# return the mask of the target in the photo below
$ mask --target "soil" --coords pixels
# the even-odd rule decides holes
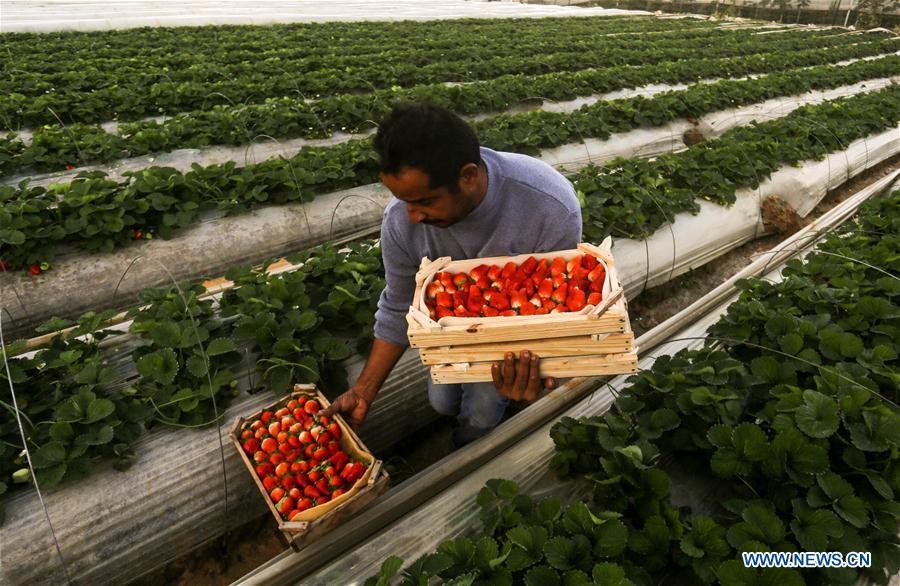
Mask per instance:
[[[767,227],[772,233],[729,252],[715,260],[666,284],[648,290],[628,304],[635,334],[640,335],[689,305],[750,263],[757,254],[771,249],[786,237],[837,205],[860,188],[900,168],[900,155],[864,173],[832,192],[805,218],[800,218],[775,200],[767,203],[765,216]],[[245,525],[157,571],[132,582],[138,586],[177,585],[225,585],[233,582],[282,552],[288,547],[273,518],[268,515]],[[451,427],[449,418],[442,418],[412,436],[389,452],[381,455],[395,486],[448,455],[453,450],[450,439]]]

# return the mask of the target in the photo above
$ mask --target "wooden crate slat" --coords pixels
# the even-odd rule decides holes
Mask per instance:
[[[627,353],[632,351],[634,346],[634,337],[632,333],[588,335],[549,339],[539,339],[523,340],[519,343],[502,342],[451,347],[429,347],[420,349],[420,356],[424,364],[431,365],[466,362],[472,363],[477,362],[502,360],[507,352],[527,349],[543,358]]]
[[[540,369],[541,378],[550,376],[560,378],[614,374],[624,374],[637,372],[637,353],[632,353],[597,357],[551,358],[541,360]],[[491,381],[491,362],[460,365],[455,364],[435,366],[431,367],[432,377],[436,384],[444,384]]]

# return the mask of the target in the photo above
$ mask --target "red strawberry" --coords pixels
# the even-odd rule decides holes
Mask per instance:
[[[294,509],[296,504],[294,500],[289,497],[285,497],[276,505],[276,509],[283,515],[287,515],[291,513]]]
[[[544,299],[542,303],[542,307],[546,310],[551,311],[555,308],[557,304],[553,301],[549,299]]]
[[[531,304],[535,306],[535,308],[540,308],[542,305],[541,299],[539,295],[532,295],[529,300]]]
[[[567,283],[568,279],[564,273],[559,274],[550,278],[553,283],[554,290],[563,284]]]
[[[244,442],[243,447],[245,451],[249,454],[253,454],[259,450],[259,441],[255,438],[251,438]]]
[[[544,307],[542,307],[535,310],[535,315],[545,315],[549,313],[548,309]]]
[[[563,283],[555,289],[551,296],[551,300],[559,304],[564,303],[566,299],[568,288],[567,284]]]
[[[265,452],[269,454],[273,453],[278,449],[278,445],[275,439],[270,437],[266,437],[262,442],[260,448]]]
[[[453,311],[453,315],[456,317],[465,317],[467,313],[469,313],[466,307],[461,305],[456,307]]]
[[[588,275],[588,280],[593,283],[594,282],[600,280],[602,281],[605,277],[605,268],[602,264],[598,264],[595,268],[590,271]]]
[[[458,273],[453,276],[453,282],[458,290],[468,285],[469,280],[468,275],[464,273]]]
[[[514,291],[510,296],[510,308],[514,310],[520,310],[524,304],[530,304],[527,298],[522,291]]]
[[[313,458],[318,461],[322,461],[328,458],[330,454],[329,454],[328,450],[324,446],[320,446],[317,450],[313,452]]]
[[[328,461],[337,469],[340,470],[344,467],[349,460],[349,456],[342,451],[340,451],[331,456]]]
[[[549,274],[550,268],[547,259],[541,259],[536,268],[534,272],[530,277],[533,283],[538,284]]]
[[[472,281],[477,281],[481,278],[486,275],[489,268],[487,265],[481,264],[472,269],[469,273],[469,276]]]
[[[344,480],[337,474],[333,474],[335,475],[330,476],[328,482],[328,488],[335,488],[340,487],[344,485]]]
[[[268,493],[273,502],[278,503],[285,495],[285,490],[282,488],[277,486]]]
[[[550,267],[550,271],[551,277],[554,277],[565,272],[566,268],[566,262],[562,257],[557,257],[553,259]]]
[[[509,260],[504,267],[501,273],[501,277],[504,279],[510,278],[514,274],[517,269],[517,265],[513,262]]]
[[[281,454],[288,456],[295,448],[290,443],[284,442],[286,443],[280,443],[278,449]]]
[[[494,265],[491,265],[487,273],[488,279],[492,282],[494,282],[501,278],[502,269],[498,266]]]
[[[437,318],[440,319],[446,317],[455,315],[454,314],[454,312],[448,308],[439,307],[437,311]]]
[[[256,470],[257,474],[261,479],[269,475],[273,474],[274,470],[273,466],[268,463],[261,463],[256,466],[255,470]]]
[[[267,492],[271,493],[274,489],[278,487],[278,479],[274,476],[265,476],[262,482],[264,487]]]
[[[328,494],[330,491],[328,486],[328,482],[326,478],[320,478],[315,484],[316,489],[323,494]]]
[[[327,494],[325,494],[316,499],[316,506],[330,502],[331,498],[331,496]]]
[[[282,486],[285,490],[289,491],[294,488],[295,488],[297,483],[295,475],[287,475],[281,478]]]
[[[536,286],[531,280],[526,280],[524,284],[524,288],[525,294],[529,297],[533,295],[536,290]]]
[[[142,231],[138,230],[137,229],[134,233],[134,238],[135,240],[139,240],[141,239],[143,235]]]
[[[576,269],[581,269],[582,267],[583,256],[579,255],[569,260],[566,265],[566,270],[567,274],[571,277]]]
[[[604,281],[604,279],[600,279],[590,282],[589,289],[592,292],[598,292],[602,293]]]
[[[485,306],[482,312],[485,317],[495,317],[500,315],[500,311],[499,311],[493,307],[489,306]]]
[[[465,308],[470,312],[479,314],[484,304],[485,300],[477,284],[475,285],[470,285],[468,296],[468,300]]]
[[[302,497],[302,492],[299,488],[295,487],[292,488],[288,490],[288,496],[296,501],[299,501]]]
[[[438,281],[433,281],[427,285],[426,290],[426,298],[434,299],[438,293],[444,291],[443,285]]]
[[[274,416],[274,414],[270,411],[265,411],[261,413],[260,420],[264,423],[262,424],[267,424]]]
[[[537,260],[534,256],[530,256],[523,263],[519,270],[521,270],[525,277],[532,275],[536,268],[538,264]]]
[[[496,292],[492,297],[490,301],[490,306],[497,310],[502,311],[508,309],[510,306],[510,300],[507,294],[502,292]]]
[[[440,282],[445,288],[448,284],[452,284],[452,275],[448,272],[442,271],[435,274],[434,280]]]
[[[510,309],[500,312],[501,317],[502,316],[513,316],[518,315],[516,311],[512,309]]]
[[[309,479],[307,474],[299,473],[294,477],[298,486],[303,487],[309,486],[311,483]]]
[[[283,407],[275,411],[274,416],[279,422],[283,417],[290,414],[290,410],[286,407]]]
[[[538,287],[537,292],[539,296],[543,299],[549,299],[552,294],[554,289],[552,280],[548,279],[543,279]]]
[[[534,305],[530,302],[526,302],[521,306],[520,311],[520,315],[534,315],[536,309]]]
[[[591,292],[587,299],[587,305],[595,305],[599,304],[602,300],[602,293],[598,292]]]
[[[310,481],[314,483],[318,481],[322,476],[322,475],[321,471],[317,469],[314,469],[309,472],[308,477]]]
[[[566,304],[572,312],[577,312],[584,308],[586,304],[586,296],[585,292],[577,288],[570,289],[566,299]]]
[[[307,459],[311,459],[318,448],[318,445],[315,443],[311,443],[306,446],[304,453]]]
[[[568,307],[566,305],[562,304],[552,309],[550,313],[564,313],[569,311]]]
[[[304,408],[305,412],[310,415],[313,415],[319,411],[321,407],[317,400],[310,400],[305,403]]]
[[[491,287],[492,281],[485,275],[476,280],[476,284],[479,289],[483,291]]]
[[[303,495],[312,499],[316,499],[322,496],[315,486],[312,485],[304,486]]]
[[[331,422],[328,426],[328,430],[331,434],[333,438],[337,439],[341,437],[342,431],[340,427],[337,422]]]
[[[587,254],[583,256],[582,265],[585,269],[589,271],[595,268],[599,263],[599,261],[593,255]]]
[[[332,493],[332,499],[336,499],[340,496],[346,493],[346,491],[342,488],[336,488]]]
[[[453,298],[451,294],[443,291],[437,293],[435,301],[438,307],[448,308],[453,306]]]
[[[308,498],[302,498],[297,504],[294,514],[298,514],[300,512],[313,507],[312,499]]]
[[[31,264],[28,269],[30,274],[35,276],[40,275],[42,271],[40,265],[36,264]]]
[[[275,476],[282,477],[286,475],[290,472],[290,465],[286,462],[280,462],[275,468]]]
[[[453,308],[461,305],[466,306],[468,299],[468,293],[469,285],[467,285],[453,294]]]

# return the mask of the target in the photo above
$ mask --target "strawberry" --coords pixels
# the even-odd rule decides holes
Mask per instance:
[[[263,426],[263,422],[260,420],[256,420],[250,425],[250,429],[255,431],[256,430]]]
[[[545,315],[549,313],[549,312],[546,307],[542,307],[535,310],[535,315]]]
[[[538,284],[549,274],[550,269],[547,259],[542,259],[538,264],[535,270],[530,277],[533,283]]]
[[[289,435],[286,431],[280,431],[276,436],[276,440],[280,443],[278,444],[283,444],[287,442]]]
[[[332,493],[332,499],[335,499],[342,495],[346,493],[346,491],[342,488],[336,488]]]
[[[268,425],[267,429],[269,434],[274,437],[278,435],[281,431],[280,421],[274,421]]]
[[[326,430],[321,433],[317,439],[317,443],[321,445],[327,444],[331,441],[332,437],[330,433]]]
[[[304,454],[308,459],[312,459],[314,454],[319,448],[316,443],[309,443],[304,450]]]
[[[542,307],[548,310],[548,311],[552,311],[556,306],[557,304],[553,301],[549,299],[544,299],[542,302]]]
[[[302,491],[296,486],[288,490],[288,496],[296,502],[302,498]]]
[[[590,282],[589,289],[592,292],[597,292],[602,293],[603,287],[604,279],[600,279]]]
[[[502,277],[501,276],[502,271],[501,267],[495,265],[491,265],[487,273],[488,278],[491,282],[495,282]]]
[[[143,236],[143,234],[141,230],[136,230],[134,233],[134,239],[136,240],[140,240]]]
[[[286,462],[280,462],[275,468],[275,476],[282,477],[286,475],[290,472],[290,465]]]
[[[531,280],[526,280],[524,284],[524,291],[527,296],[530,297],[533,295],[536,290],[535,284]]]
[[[290,443],[284,442],[286,443],[280,443],[278,449],[279,452],[285,456],[288,456],[295,448]]]
[[[538,295],[532,295],[529,299],[530,303],[536,307],[534,308],[539,308],[542,306],[542,302],[540,296]]]
[[[330,457],[328,461],[338,470],[342,470],[343,468],[349,460],[349,456],[342,451],[340,451]]]
[[[255,469],[257,474],[260,478],[264,478],[274,473],[274,467],[269,463],[259,463]]]
[[[282,488],[277,486],[268,493],[273,502],[278,503],[285,495],[285,490]]]
[[[472,269],[469,273],[469,278],[473,281],[477,281],[486,275],[489,268],[487,265],[481,264]]]
[[[485,275],[476,280],[476,285],[479,289],[483,291],[491,287],[492,281]]]
[[[525,277],[532,275],[536,268],[538,264],[537,260],[534,256],[530,256],[524,261],[519,270],[521,270]]]
[[[343,486],[345,483],[343,479],[337,474],[334,474],[329,477],[328,482],[328,488],[335,488]]]
[[[510,306],[510,300],[507,294],[502,292],[496,292],[489,301],[491,307],[499,311],[507,310]],[[487,297],[484,298],[487,300]]]
[[[273,465],[277,465],[282,462],[285,458],[283,454],[277,451],[273,452],[275,453],[270,454],[269,458],[269,462]]]
[[[443,291],[437,293],[435,300],[438,307],[443,307],[448,308],[453,306],[453,298],[451,294]]]
[[[554,309],[552,309],[550,313],[564,313],[569,311],[568,307],[563,304],[559,304],[561,305],[557,305]]]
[[[265,411],[261,413],[260,419],[263,424],[267,424],[274,416],[274,414],[270,411]]]
[[[475,285],[470,285],[466,307],[469,312],[480,314],[482,308],[485,300],[482,293],[477,284]]]
[[[303,495],[312,499],[316,499],[322,496],[315,486],[312,485],[304,486]]]
[[[323,494],[329,494],[330,492],[327,479],[325,478],[320,478],[315,484],[316,489]]]
[[[340,438],[342,434],[342,431],[340,427],[337,422],[332,422],[328,424],[328,430],[332,437],[336,439]]]
[[[555,289],[551,295],[550,299],[558,304],[564,303],[566,299],[568,288],[567,284],[563,283]]]
[[[577,312],[584,308],[586,304],[586,297],[585,292],[578,288],[570,289],[566,298],[566,304],[571,311]]]
[[[469,313],[466,307],[461,305],[454,309],[453,314],[456,317],[464,317]]]
[[[599,280],[602,281],[605,277],[605,273],[606,273],[604,265],[598,264],[595,268],[590,271],[588,275],[588,280],[592,283]]]
[[[587,300],[587,305],[595,305],[599,304],[602,300],[602,292],[591,292]]]
[[[551,277],[551,280],[555,289],[566,283],[567,283],[568,279],[564,273],[559,274]]]
[[[245,441],[243,445],[244,450],[249,454],[256,453],[259,449],[259,443],[256,438],[252,438]]]
[[[313,415],[319,411],[321,407],[317,400],[310,400],[305,403],[304,408],[305,412],[310,415]]]
[[[576,269],[582,269],[582,264],[583,256],[579,255],[569,260],[566,265],[566,272],[570,277],[575,273]]]
[[[287,402],[285,406],[288,410],[292,411],[296,408],[298,407],[298,400],[296,399],[291,399],[291,400]]]
[[[522,291],[514,291],[510,296],[510,308],[514,310],[520,310],[522,306],[526,304],[530,304],[527,298]]]
[[[531,302],[526,302],[521,306],[520,311],[520,315],[534,315],[536,309]]]
[[[323,494],[323,495],[316,499],[316,505],[326,504],[324,503],[330,502],[331,498],[331,496],[327,494]]]
[[[266,437],[269,437],[267,429],[265,427],[261,427],[256,430],[256,431],[254,435],[255,438],[261,440]]]
[[[322,476],[322,475],[321,471],[317,469],[314,469],[309,472],[308,477],[310,481],[314,483],[318,481]]]
[[[592,255],[587,254],[583,256],[582,264],[583,268],[589,271],[593,270],[600,262]]]
[[[436,273],[434,277],[434,281],[440,282],[445,289],[449,285],[447,284],[452,284],[452,275],[448,272],[442,271],[437,273]]]
[[[302,509],[296,508],[288,515],[288,520],[294,522],[298,522],[300,521],[300,517],[302,513]]]
[[[35,276],[40,275],[42,271],[40,265],[36,264],[31,264],[28,269],[30,274]]]
[[[501,277],[504,279],[510,278],[514,274],[518,267],[514,262],[510,261],[511,262],[507,262],[501,272]]]
[[[262,442],[260,446],[263,451],[270,454],[276,451],[278,447],[278,445],[275,439],[270,437],[266,437]]]
[[[314,443],[315,439],[310,432],[305,430],[301,432],[298,436],[299,441],[303,444],[307,444]]]
[[[510,310],[505,310],[501,312],[500,313],[501,316],[513,316],[518,315],[516,311],[512,309],[508,309]]]
[[[557,257],[553,259],[550,268],[550,272],[552,278],[560,274],[563,274],[566,270],[566,262],[562,257]]]
[[[438,281],[433,281],[427,285],[426,290],[426,298],[435,299],[437,294],[437,293],[445,291],[443,285]]]
[[[295,477],[296,482],[298,487],[305,487],[311,484],[309,479],[307,475],[302,473],[298,473]]]
[[[305,510],[313,507],[312,499],[308,498],[304,498],[298,501],[296,509],[292,515],[297,514]]]
[[[290,410],[285,407],[283,407],[274,412],[274,417],[280,421],[282,417],[283,417],[290,414]]]
[[[270,493],[274,491],[274,489],[278,487],[278,479],[274,476],[265,476],[262,482],[264,487],[266,491]]]
[[[441,319],[445,317],[452,316],[454,315],[454,312],[448,308],[439,307],[437,311],[437,316],[436,314],[437,319]]]
[[[464,273],[458,273],[453,276],[452,280],[457,289],[461,289],[467,286],[469,281],[468,275]]]
[[[299,422],[304,420],[306,415],[307,415],[303,409],[304,408],[298,406],[298,407],[294,408],[292,413],[295,420]]]
[[[482,312],[485,317],[495,317],[500,315],[500,311],[490,306],[485,306]]]
[[[329,454],[328,450],[324,446],[320,446],[313,454],[313,458],[318,461],[322,461],[328,458],[330,454]]]
[[[548,279],[544,279],[539,285],[537,290],[538,296],[544,299],[549,299],[552,294],[554,289],[552,280]]]

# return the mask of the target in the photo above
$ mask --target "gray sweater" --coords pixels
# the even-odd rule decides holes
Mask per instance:
[[[381,245],[386,277],[386,286],[381,295],[376,313],[375,335],[380,339],[404,346],[408,345],[406,316],[414,294],[416,273],[423,257],[435,258],[449,256],[456,260],[494,256],[504,256],[575,248],[582,236],[582,222],[581,209],[574,189],[570,182],[548,164],[529,156],[495,151],[482,147],[481,155],[488,172],[488,190],[482,202],[463,220],[447,228],[410,223],[403,200],[392,199],[384,213],[381,232]]]

